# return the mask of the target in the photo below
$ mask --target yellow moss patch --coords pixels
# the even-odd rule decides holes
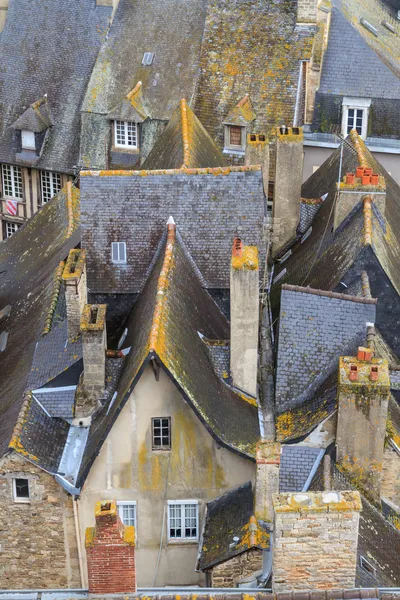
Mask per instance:
[[[135,546],[135,527],[133,526],[125,526],[124,529],[124,533],[123,540],[131,546]]]
[[[87,527],[85,531],[85,547],[91,547],[94,545],[95,533],[95,528],[93,527]]]
[[[259,266],[258,253],[257,247],[253,246],[244,246],[241,255],[236,256],[232,256],[231,264],[233,269],[238,270],[257,270]]]

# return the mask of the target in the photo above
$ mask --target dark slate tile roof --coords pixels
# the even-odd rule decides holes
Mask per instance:
[[[391,388],[393,389],[400,390],[400,369],[399,371],[395,371],[391,370],[390,373]]]
[[[214,369],[218,376],[223,378],[228,379],[230,372],[230,345],[225,343],[218,343],[216,344],[208,341],[204,343],[206,343]]]
[[[297,231],[300,234],[304,234],[312,224],[315,216],[320,208],[322,204],[322,199],[316,199],[310,200],[302,198],[300,205],[300,219]]]
[[[400,48],[396,35],[392,34],[379,24],[380,37],[385,34],[392,40],[393,48],[396,52],[397,60],[390,60],[390,66],[386,65],[373,47],[368,46],[368,42],[374,47],[374,36],[353,20],[351,24],[339,9],[333,8],[328,47],[324,57],[321,80],[319,91],[324,94],[335,94],[354,97],[400,99],[400,70],[398,65],[394,66],[398,60]],[[359,1],[357,11],[359,15],[365,18],[366,12]],[[364,74],[363,70],[355,66],[360,64],[368,65],[368,78]],[[350,12],[343,1],[343,9],[351,20]],[[390,59],[390,55],[384,51],[385,63]],[[357,0],[351,0],[354,9]],[[399,70],[397,75],[392,71],[395,69]],[[379,4],[375,0],[373,4]]]
[[[72,419],[74,416],[74,403],[76,386],[69,386],[69,389],[61,388],[50,388],[45,391],[41,391],[33,390],[33,395],[50,415],[52,417],[57,417],[65,419]]]
[[[82,247],[86,249],[88,265],[88,286],[92,293],[137,293],[142,288],[147,270],[153,258],[169,217],[173,216],[183,240],[206,281],[208,287],[229,288],[229,274],[232,240],[238,232],[247,245],[255,245],[259,248],[261,265],[265,255],[265,246],[263,233],[264,213],[264,195],[261,169],[254,167],[227,167],[220,170],[170,171],[137,171],[119,174],[109,171],[97,173],[83,171],[81,179]],[[117,266],[111,262],[111,241],[125,241],[127,249],[127,265]]]
[[[375,323],[376,305],[363,298],[358,298],[359,302],[348,299],[340,299],[336,293],[333,297],[318,295],[305,288],[299,288],[295,291],[288,286],[282,285],[279,327],[276,374],[276,402],[279,413],[301,404],[313,394],[330,373],[333,366],[337,368],[338,360],[348,346],[356,346],[365,342],[367,322]]]
[[[279,479],[279,489],[281,493],[288,492],[298,492],[303,491],[306,483],[314,467],[317,467],[323,455],[324,451],[319,448],[310,447],[298,445],[283,445],[282,449]]]
[[[143,170],[164,169],[210,167],[226,166],[226,160],[185,100],[182,100],[174,112],[166,128],[157,140],[152,150],[142,166]]]
[[[0,162],[15,163],[15,155],[19,148],[19,135],[11,126],[31,104],[37,101],[46,94],[54,125],[49,129],[42,155],[36,164],[37,168],[57,171],[72,172],[74,165],[78,164],[80,129],[80,109],[92,69],[107,27],[111,9],[107,7],[97,7],[93,0],[45,0],[35,3],[34,9],[30,0],[19,0],[9,5],[5,27],[0,37],[0,53],[2,57],[2,69],[0,75],[0,104],[3,108],[0,124]]]
[[[11,305],[11,314],[0,322],[0,328],[9,332],[6,350],[0,354],[0,370],[3,375],[0,390],[0,456],[6,451],[21,408],[23,392],[26,388],[31,369],[36,344],[40,339],[44,324],[54,299],[55,274],[61,260],[65,259],[69,252],[79,241],[79,235],[77,231],[70,236],[66,195],[63,191],[47,204],[15,234],[0,244],[0,307]]]
[[[246,457],[253,458],[259,434],[258,412],[256,407],[244,400],[232,390],[215,374],[208,350],[198,332],[210,339],[226,339],[229,335],[229,324],[208,293],[202,286],[180,238],[173,230],[169,230],[167,242],[159,253],[143,290],[134,306],[128,324],[128,334],[123,346],[132,348],[125,359],[123,371],[117,387],[118,394],[112,405],[107,404],[94,420],[92,424],[78,482],[81,485],[108,432],[133,389],[146,363],[151,356],[157,356],[168,373],[181,391],[183,396],[209,431],[219,443]]]

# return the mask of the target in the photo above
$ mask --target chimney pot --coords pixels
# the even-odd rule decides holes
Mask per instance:
[[[347,173],[346,176],[346,184],[351,185],[355,183],[355,177],[354,173]]]
[[[364,167],[359,166],[359,167],[356,168],[356,177],[358,178],[362,178],[362,177],[364,173]]]
[[[241,239],[242,238],[237,237],[235,239],[234,237],[232,252],[232,256],[242,256],[243,252],[243,243]]]
[[[350,366],[349,377],[350,381],[357,381],[358,379],[358,368],[356,365],[352,365]]]
[[[379,377],[379,368],[376,366],[372,366],[371,368],[369,377],[370,381],[377,381]]]

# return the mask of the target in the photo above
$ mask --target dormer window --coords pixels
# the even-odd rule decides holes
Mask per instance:
[[[114,122],[115,147],[121,148],[138,149],[138,128],[136,122],[116,120]]]
[[[224,121],[224,129],[225,133],[224,138],[224,154],[235,154],[240,156],[244,156],[246,148],[246,144],[247,130],[251,122],[254,122],[256,116],[251,103],[249,95],[247,93],[228,113]]]
[[[35,133],[31,131],[26,130],[22,130],[21,133],[21,137],[22,147],[23,149],[32,150],[36,150],[35,141]]]
[[[346,137],[350,132],[354,128],[362,139],[366,139],[367,135],[369,111],[371,103],[370,99],[357,98],[343,97],[342,118],[342,135]]]

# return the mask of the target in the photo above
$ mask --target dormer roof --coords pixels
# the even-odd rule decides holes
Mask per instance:
[[[256,118],[256,115],[253,109],[249,94],[246,94],[229,112],[226,117],[224,121],[225,124],[235,125],[242,126],[246,126]]]
[[[132,122],[141,123],[151,116],[145,105],[142,90],[142,83],[140,80],[131,91],[127,94],[123,100],[108,113],[107,117],[111,120],[134,121]]]
[[[46,95],[37,101],[31,104],[27,110],[13,123],[11,127],[17,130],[23,130],[40,133],[52,126],[53,124],[51,116],[49,104]]]

